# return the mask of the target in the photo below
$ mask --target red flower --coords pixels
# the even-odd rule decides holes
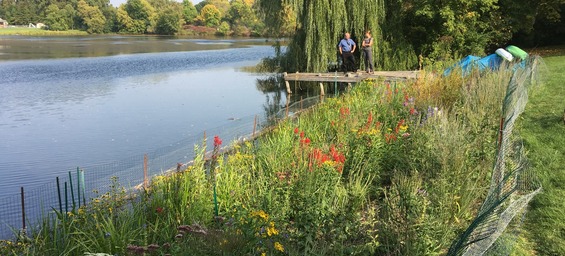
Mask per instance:
[[[156,210],[157,213],[161,214],[163,212],[163,208],[161,207],[157,207]]]
[[[395,134],[385,134],[385,137],[386,143],[391,143],[397,140],[397,138]]]
[[[294,129],[294,134],[298,134],[299,132],[299,128],[297,127],[295,128]]]
[[[395,132],[398,133],[401,126],[403,126],[405,121],[404,119],[403,119],[399,121],[396,127]]]
[[[416,112],[415,108],[411,107],[410,110],[410,115],[415,115],[416,113]]]
[[[369,129],[369,128],[371,125],[373,121],[373,117],[372,112],[369,112],[368,119],[367,117],[367,122],[365,126],[365,129]]]
[[[304,138],[305,137],[305,133],[303,132],[304,131],[300,132],[300,138]]]
[[[311,141],[309,138],[305,138],[301,140],[300,139],[300,143],[307,146],[308,145],[312,142]]]
[[[222,144],[222,140],[218,137],[220,136],[215,136],[214,139],[214,147],[218,147]]]
[[[347,117],[350,113],[350,112],[349,108],[343,107],[341,108],[340,109],[340,114],[341,118],[343,118]]]

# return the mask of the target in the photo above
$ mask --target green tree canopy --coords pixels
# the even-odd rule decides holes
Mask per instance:
[[[219,25],[221,20],[221,14],[219,10],[214,5],[210,4],[209,4],[205,6],[204,6],[201,11],[199,17],[198,15],[198,20],[204,25],[210,27],[215,27]]]
[[[198,15],[198,12],[196,8],[193,4],[191,0],[183,0],[183,18],[186,24],[187,23],[192,23]]]
[[[52,4],[47,7],[46,13],[46,17],[45,21],[48,26],[50,30],[63,31],[68,30],[72,23],[72,13],[69,13],[67,9],[60,9],[56,4]],[[68,6],[72,8],[69,4]]]
[[[86,27],[86,31],[89,33],[102,33],[104,30],[106,22],[106,19],[101,11],[98,6],[92,6],[87,3],[83,0],[78,1],[78,11],[80,18],[82,18]]]
[[[176,6],[171,5],[159,13],[156,24],[155,32],[159,34],[168,35],[172,35],[178,32],[182,26],[181,22],[183,13],[182,14],[181,9]]]

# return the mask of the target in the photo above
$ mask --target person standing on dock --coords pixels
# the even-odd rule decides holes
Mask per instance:
[[[369,30],[365,32],[365,37],[362,43],[362,47],[364,56],[365,64],[365,68],[367,73],[370,74],[374,71],[372,51],[373,39]]]
[[[344,37],[340,42],[338,46],[339,46],[339,50],[342,57],[343,65],[345,73],[346,72],[351,71],[355,71],[355,58],[353,54],[354,53],[356,48],[356,44],[350,37],[350,33],[345,33]]]

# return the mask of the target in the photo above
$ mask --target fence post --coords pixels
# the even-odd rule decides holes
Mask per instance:
[[[67,186],[67,182],[64,182],[65,199],[65,212],[68,212],[68,197]]]
[[[146,153],[144,156],[143,171],[144,169],[144,189],[147,190],[148,185],[147,168],[148,157]]]
[[[320,95],[323,96],[325,95],[324,88],[324,86],[322,82],[319,83],[320,87]]]
[[[25,218],[26,220],[25,211],[25,204],[24,189],[25,188],[21,187],[21,200],[22,218],[22,227],[25,233],[26,225],[26,223]]]
[[[80,179],[79,168],[78,166],[76,170],[77,176],[77,193],[78,205],[80,209],[81,203],[81,188]]]
[[[304,110],[303,109],[303,96],[301,96],[300,101],[300,111]]]
[[[72,175],[70,170],[69,173],[68,171],[69,177],[70,187],[71,195],[73,210],[76,208],[76,204],[74,194],[73,184],[72,179]]]
[[[59,204],[59,209],[62,214],[62,201],[61,197],[60,184],[59,177],[56,177],[57,192],[58,196]]]
[[[253,140],[255,137],[256,130],[257,124],[257,115],[255,115],[254,122],[252,137]]]
[[[84,174],[84,170],[82,169],[80,169],[79,175],[82,191],[83,206],[86,206],[86,199],[85,201],[86,194],[86,190]],[[80,202],[80,197],[79,200]]]

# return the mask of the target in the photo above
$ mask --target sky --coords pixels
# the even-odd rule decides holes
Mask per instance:
[[[110,0],[110,2],[113,6],[117,7],[122,4],[126,2],[128,0]],[[192,0],[193,3],[196,4],[204,0]],[[182,0],[181,0],[177,0],[175,1],[182,2]]]

